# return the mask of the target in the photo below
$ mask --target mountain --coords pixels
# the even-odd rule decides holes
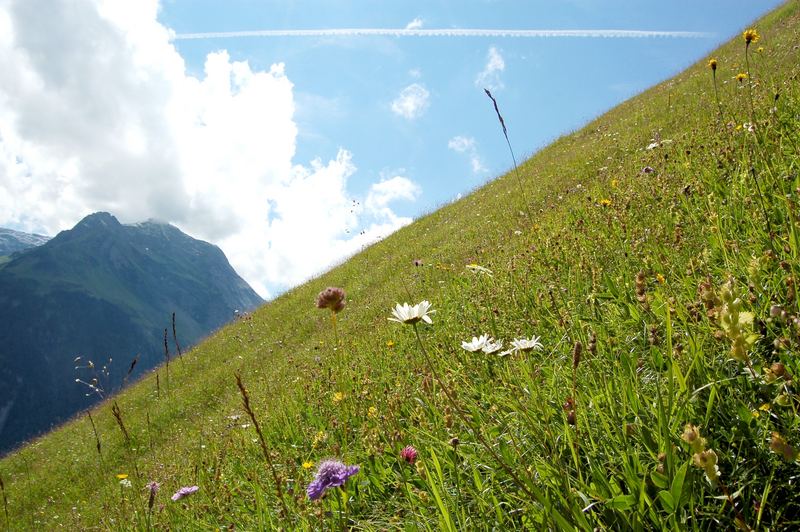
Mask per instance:
[[[175,311],[178,342],[185,349],[232,319],[236,310],[251,310],[263,302],[256,293],[238,276],[218,247],[190,237],[171,225],[152,221],[124,226],[108,213],[95,213],[41,245],[13,257],[0,271],[0,452],[66,418],[122,385],[134,357],[139,356],[132,376],[138,375],[164,360],[164,329],[169,328],[170,350],[175,350],[172,334],[172,315]],[[98,390],[88,387],[96,377]]]
[[[0,228],[0,256],[9,255],[15,252],[21,251],[42,245],[49,240],[49,237],[36,234],[31,234],[4,228]]]

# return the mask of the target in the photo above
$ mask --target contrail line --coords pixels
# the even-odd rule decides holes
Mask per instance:
[[[350,37],[373,36],[408,37],[484,37],[553,38],[705,38],[712,37],[714,33],[685,31],[659,31],[604,29],[555,30],[491,29],[454,29],[450,28],[430,29],[355,28],[337,28],[335,29],[311,29],[265,30],[218,32],[179,33],[172,36],[173,40],[261,37]]]

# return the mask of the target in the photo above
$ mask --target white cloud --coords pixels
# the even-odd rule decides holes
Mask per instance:
[[[490,47],[487,56],[487,61],[485,67],[477,76],[475,80],[475,85],[481,88],[487,88],[491,90],[498,90],[504,87],[503,83],[500,77],[501,73],[505,70],[505,62],[499,51],[494,47]]]
[[[424,23],[424,21],[419,17],[415,17],[412,21],[407,24],[405,28],[407,30],[417,30],[422,28]]]
[[[317,160],[306,166],[294,162],[297,134],[294,89],[280,62],[261,72],[221,51],[207,55],[202,77],[189,76],[183,59],[171,44],[172,32],[157,22],[158,0],[0,0],[0,164],[0,224],[52,234],[68,228],[90,212],[107,209],[125,223],[154,218],[170,221],[194,236],[218,243],[239,273],[264,296],[294,285],[334,264],[376,238],[384,236],[411,220],[394,215],[390,201],[413,198],[407,177],[396,177],[395,185],[376,183],[367,195],[379,208],[363,208],[347,187],[348,178],[356,171],[350,152],[342,149],[332,161]]]
[[[395,100],[392,101],[391,108],[394,113],[409,120],[412,120],[422,115],[429,106],[430,93],[424,86],[418,83],[413,83],[402,90]]]
[[[420,186],[405,177],[399,176],[388,178],[372,185],[365,201],[365,206],[371,213],[387,219],[394,219],[395,215],[389,207],[390,203],[396,200],[405,200],[412,201],[416,199],[421,192]]]
[[[471,137],[458,136],[451,138],[448,142],[448,148],[458,153],[465,154],[469,159],[472,172],[476,174],[486,172],[487,170],[477,152],[477,145],[475,139]]]

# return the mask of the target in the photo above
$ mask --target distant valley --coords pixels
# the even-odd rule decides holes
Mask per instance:
[[[172,313],[176,315],[177,339],[182,348],[187,348],[232,319],[237,311],[250,311],[264,301],[235,273],[220,248],[188,236],[173,226],[154,221],[123,226],[109,213],[94,213],[52,239],[0,228],[0,453],[66,419],[164,360],[164,329],[168,329],[170,351],[176,356],[172,330]]]

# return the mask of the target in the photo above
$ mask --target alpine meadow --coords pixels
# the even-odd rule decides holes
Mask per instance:
[[[684,72],[630,100],[532,156],[482,188],[419,219],[323,275],[260,307],[67,424],[5,456],[0,462],[0,521],[7,530],[502,530],[799,529],[800,397],[793,378],[800,373],[800,172],[800,3],[790,0]]]

